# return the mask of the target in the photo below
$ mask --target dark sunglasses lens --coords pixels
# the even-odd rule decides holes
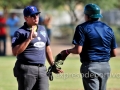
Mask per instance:
[[[31,17],[35,17],[37,15],[33,14],[35,15],[31,15]]]
[[[39,15],[39,13],[38,13],[31,15],[31,17],[35,17]]]

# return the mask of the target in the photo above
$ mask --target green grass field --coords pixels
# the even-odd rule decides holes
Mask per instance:
[[[62,74],[54,74],[54,80],[52,81],[50,81],[50,90],[84,90],[83,87],[80,72],[79,74],[79,69],[81,64],[78,57],[72,56],[74,57],[68,57],[64,63],[64,64],[65,65],[61,66],[64,71],[64,73]],[[16,58],[11,56],[6,56],[8,57],[0,57],[0,90],[17,90],[17,82],[13,75],[13,69]],[[108,81],[107,86],[107,90],[120,90],[120,68],[119,70],[120,64],[120,57],[115,57],[117,58],[113,58],[110,60],[111,70],[111,75]],[[47,67],[49,66],[48,63],[46,63]]]

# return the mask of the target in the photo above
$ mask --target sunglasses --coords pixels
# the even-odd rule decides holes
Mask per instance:
[[[39,15],[39,13],[34,14],[30,15],[30,17],[35,17]]]

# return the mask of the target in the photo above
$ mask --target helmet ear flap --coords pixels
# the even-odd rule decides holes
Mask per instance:
[[[102,16],[100,13],[100,7],[98,5],[94,4],[87,4],[84,9],[84,14],[85,14],[92,18],[101,18]]]

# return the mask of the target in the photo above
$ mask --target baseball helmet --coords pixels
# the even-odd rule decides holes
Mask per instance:
[[[84,9],[84,14],[85,14],[92,18],[101,18],[102,16],[100,13],[100,7],[98,5],[94,4],[90,3],[92,4],[87,4]]]

